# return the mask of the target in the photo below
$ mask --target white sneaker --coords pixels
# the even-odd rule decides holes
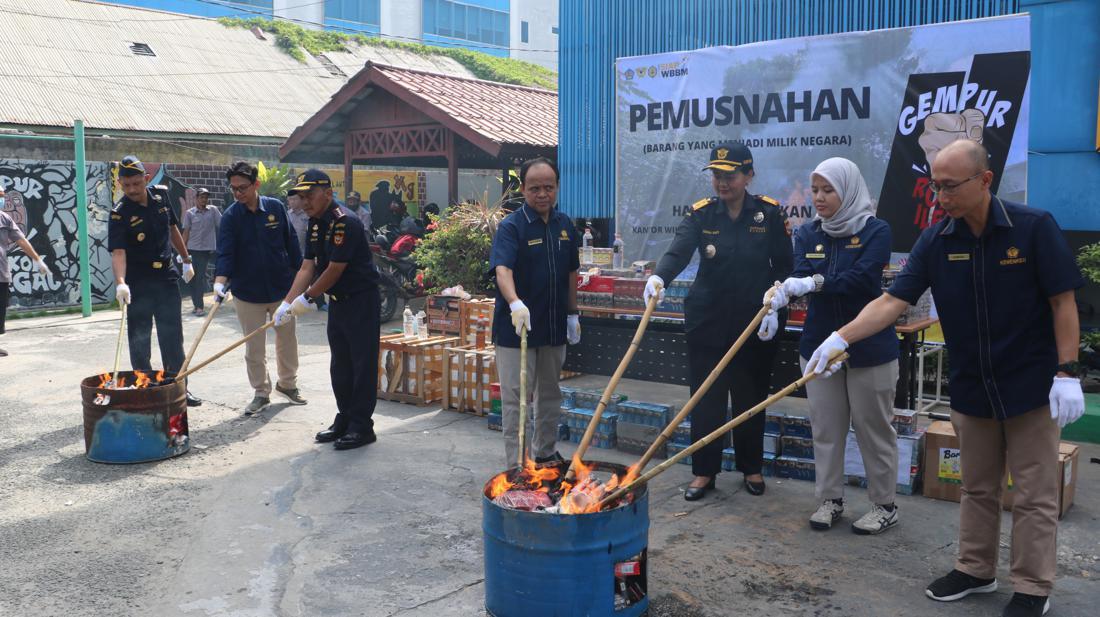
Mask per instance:
[[[844,510],[843,503],[832,500],[825,500],[817,510],[810,518],[810,524],[813,529],[818,530],[828,530],[839,519]]]
[[[857,534],[862,535],[872,535],[881,533],[894,526],[899,522],[898,509],[896,505],[892,511],[888,511],[882,505],[874,504],[870,511],[852,523],[852,531]]]

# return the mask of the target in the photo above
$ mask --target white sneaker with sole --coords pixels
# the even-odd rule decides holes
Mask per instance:
[[[829,530],[833,524],[840,519],[844,509],[843,503],[829,499],[824,501],[814,514],[810,518],[810,526],[816,530]]]
[[[898,509],[896,505],[892,511],[885,508],[878,504],[874,504],[870,511],[852,523],[852,531],[857,534],[862,535],[872,535],[881,533],[894,526],[899,522]]]

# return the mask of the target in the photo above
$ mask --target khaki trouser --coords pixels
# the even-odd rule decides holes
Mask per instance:
[[[299,365],[298,350],[295,329],[295,320],[291,319],[288,323],[274,328],[278,378],[278,385],[285,389],[296,389],[297,370]],[[250,385],[254,388],[256,396],[269,397],[272,390],[272,385],[267,371],[266,354],[266,334],[247,340],[245,358]],[[264,303],[251,303],[235,298],[233,300],[238,320],[244,334],[250,333],[272,319],[281,302]]]
[[[845,481],[844,466],[846,443],[850,426],[854,429],[862,458],[868,485],[867,495],[872,503],[885,505],[894,503],[896,489],[898,460],[896,434],[892,424],[895,392],[898,375],[898,360],[876,366],[861,368],[845,367],[830,378],[813,380],[806,384],[813,435],[816,478],[815,494],[819,500],[843,498]],[[803,372],[807,361],[800,358]]]
[[[979,578],[995,578],[998,559],[1005,463],[1013,480],[1014,500],[1012,514],[1011,579],[1015,593],[1050,596],[1056,572],[1056,543],[1058,508],[1058,452],[1060,429],[1050,416],[1049,407],[1044,406],[1004,421],[969,416],[951,411],[952,424],[959,438],[962,480],[960,510],[958,570]]]
[[[528,406],[528,426],[526,433],[529,457],[533,459],[552,455],[555,451],[561,412],[560,407],[562,398],[559,386],[560,372],[566,356],[566,347],[562,345],[527,348],[527,379],[526,386],[528,399],[534,398],[534,404]],[[496,364],[501,390],[502,412],[502,426],[505,443],[507,467],[512,467],[518,463],[519,445],[518,433],[519,421],[520,349],[496,346]]]

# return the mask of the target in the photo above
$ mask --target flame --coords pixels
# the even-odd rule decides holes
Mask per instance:
[[[134,386],[135,389],[139,389],[148,387],[150,383],[149,375],[141,371],[134,371],[136,379]]]
[[[155,378],[142,371],[134,371],[133,374],[135,381],[133,385],[127,386],[125,376],[119,375],[118,383],[114,383],[110,373],[104,373],[99,375],[100,382],[97,387],[107,389],[140,389],[149,388],[158,385],[165,378],[165,373],[162,369],[155,374]]]
[[[100,375],[99,374],[100,382],[98,385],[99,388],[106,388],[111,380],[111,375],[108,373],[104,373]]]
[[[504,493],[512,489],[514,485],[507,477],[507,472],[503,472],[492,478],[490,485],[489,498],[494,499]]]
[[[165,371],[163,370],[159,370],[155,375],[155,382],[159,384],[160,382],[164,381],[165,375]]]

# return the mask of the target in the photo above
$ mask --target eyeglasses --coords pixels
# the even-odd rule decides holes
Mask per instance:
[[[250,185],[229,185],[230,190],[235,194],[243,194],[253,185],[249,184]]]
[[[959,182],[952,184],[939,183],[933,180],[929,183],[929,187],[932,192],[938,194],[952,194],[960,187],[967,182],[981,175],[985,171],[983,170]]]

